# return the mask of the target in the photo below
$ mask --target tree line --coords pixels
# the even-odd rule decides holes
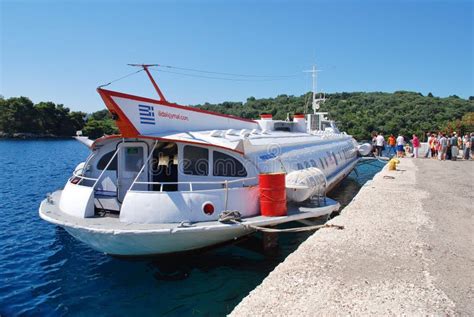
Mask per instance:
[[[72,111],[67,107],[62,104],[56,104],[52,102],[41,102],[34,104],[28,97],[14,97],[6,99],[0,96],[0,136],[7,137],[13,137],[17,135],[29,137],[68,137],[76,135],[76,131],[82,130],[84,135],[87,135],[92,138],[97,138],[107,134],[119,133],[114,122],[111,118],[109,113],[106,109],[89,114],[78,111]]]
[[[431,93],[424,97],[421,93],[402,91],[398,91],[393,93],[375,92],[359,92],[326,94],[327,101],[322,104],[320,111],[329,112],[329,117],[337,122],[341,131],[345,131],[359,140],[368,140],[374,131],[386,134],[400,134],[408,136],[414,133],[420,136],[429,131],[437,131],[465,133],[474,131],[474,97],[465,100],[454,95],[446,98],[434,97]],[[0,98],[0,135],[11,136],[17,133],[27,133],[40,136],[74,136],[78,130],[82,130],[84,135],[94,139],[104,135],[118,133],[114,122],[106,109],[89,114],[71,110],[63,105],[50,102],[42,102],[35,104],[26,97]],[[253,119],[258,118],[261,113],[271,113],[274,119],[286,119],[289,114],[311,112],[311,92],[300,96],[279,95],[275,98],[248,98],[246,102],[226,102],[215,104],[207,103],[195,106],[203,109]]]
[[[430,92],[426,97],[420,93],[404,91],[398,91],[393,93],[375,92],[348,92],[328,94],[319,111],[328,112],[330,118],[336,121],[340,130],[352,135],[358,140],[369,140],[373,132],[381,132],[385,134],[400,134],[408,136],[414,133],[420,136],[429,131],[460,132],[474,132],[474,96],[466,100],[454,95],[446,98],[434,97]],[[245,103],[237,102],[226,102],[218,104],[209,104],[197,105],[202,109],[240,116],[246,118],[256,118],[262,113],[272,114],[274,119],[285,119],[289,114],[311,112],[311,92],[301,96],[280,95],[275,98],[267,98],[257,99],[251,96]]]

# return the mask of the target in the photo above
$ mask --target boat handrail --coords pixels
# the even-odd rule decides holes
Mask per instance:
[[[210,181],[188,181],[166,182],[157,182],[141,181],[137,181],[133,183],[129,190],[134,192],[133,188],[135,184],[150,185],[160,185],[159,191],[162,192],[163,190],[163,186],[170,185],[189,185],[189,191],[195,191],[192,185],[216,185],[218,184],[223,185],[223,188],[227,188],[229,184],[232,184],[242,182],[244,186],[246,181],[257,180],[257,177],[249,177],[247,178],[241,178],[233,180]]]
[[[80,168],[78,169],[73,171],[73,176],[69,179],[74,178],[80,178],[82,180],[87,180],[96,181],[99,179],[97,178],[87,177],[79,174],[80,171],[81,173],[84,169],[85,168]]]
[[[99,181],[102,177],[111,164],[114,159],[117,155],[120,149],[118,146],[117,148],[113,155],[108,162],[100,174],[97,178],[87,177],[82,175],[78,175],[78,171],[83,171],[85,167],[82,167],[73,171],[73,176],[68,180],[72,182],[72,179],[77,178],[81,179],[76,183],[74,184],[79,185],[83,180],[87,180],[94,181],[94,184],[90,187],[95,188]]]

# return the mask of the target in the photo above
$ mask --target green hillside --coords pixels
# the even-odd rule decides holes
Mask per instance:
[[[35,104],[27,97],[16,97],[5,99],[0,96],[0,137],[68,137],[76,135],[76,131],[82,130],[84,134],[93,138],[97,138],[107,134],[119,133],[107,110],[106,109],[89,114],[82,112],[73,111],[61,104],[56,104],[52,102],[42,102]]]
[[[474,111],[474,96],[467,100],[454,96],[443,98],[434,97],[430,94],[426,96],[413,92],[400,91],[393,93],[374,92],[368,93],[361,92],[326,94],[327,101],[322,105],[320,111],[328,111],[331,118],[337,122],[341,131],[345,131],[360,140],[369,138],[372,131],[382,131],[386,133],[401,133],[405,135],[415,133],[420,135],[424,132],[429,131],[447,130],[474,131],[473,115]],[[293,96],[281,95],[275,98],[257,99],[250,97],[245,103],[227,102],[219,104],[210,104],[198,105],[203,109],[250,118],[257,118],[260,113],[271,113],[275,119],[285,119],[288,113],[303,113],[306,105],[310,110],[311,93],[301,96]]]

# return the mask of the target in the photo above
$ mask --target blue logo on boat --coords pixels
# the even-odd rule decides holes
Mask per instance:
[[[261,154],[260,159],[264,161],[266,160],[269,160],[277,157],[276,156],[274,153],[269,153],[267,154],[262,155]]]
[[[138,106],[139,110],[140,123],[144,124],[148,124],[155,125],[155,119],[154,108],[153,106],[145,105],[140,105]]]

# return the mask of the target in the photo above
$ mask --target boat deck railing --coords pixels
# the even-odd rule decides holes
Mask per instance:
[[[74,170],[71,177],[69,178],[69,182],[73,183],[73,184],[91,187],[95,187],[95,185],[98,181],[100,177],[95,178],[93,177],[87,177],[83,175],[84,171],[84,168],[81,168]]]
[[[117,155],[120,149],[121,148],[117,148],[113,155],[105,167],[97,178],[89,177],[82,175],[84,171],[84,167],[79,168],[73,171],[73,175],[69,178],[69,182],[74,183],[72,184],[87,186],[95,188],[99,182],[102,178],[104,174],[107,170]],[[87,161],[85,165],[86,167],[87,165]]]
[[[209,181],[190,181],[168,182],[160,182],[138,181],[133,182],[130,187],[129,191],[145,191],[143,190],[135,190],[134,187],[136,185],[147,185],[148,189],[151,187],[148,185],[159,185],[159,190],[146,190],[147,191],[156,191],[163,192],[165,186],[171,186],[175,185],[180,186],[186,186],[188,190],[181,189],[178,191],[185,191],[192,192],[196,191],[209,190],[222,189],[226,190],[230,188],[246,187],[258,185],[256,184],[257,177],[251,177],[247,178],[241,178],[233,180]],[[241,186],[231,186],[239,183],[241,183]],[[196,188],[201,187],[198,189]]]

